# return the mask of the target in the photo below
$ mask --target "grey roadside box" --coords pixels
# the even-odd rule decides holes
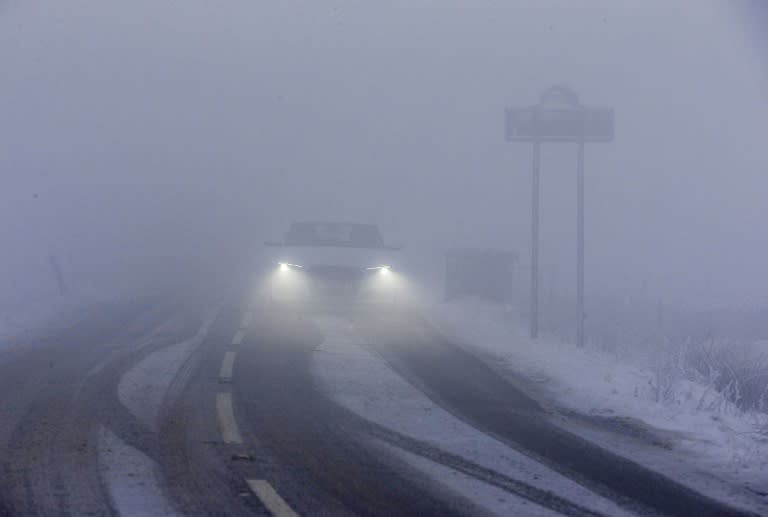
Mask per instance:
[[[470,296],[486,299],[496,302],[508,302],[512,300],[513,290],[514,267],[517,257],[515,253],[507,250],[487,249],[451,249],[446,254],[445,299],[450,300]]]

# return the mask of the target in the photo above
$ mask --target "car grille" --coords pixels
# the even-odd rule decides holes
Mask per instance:
[[[338,266],[316,266],[308,269],[307,272],[314,290],[319,294],[347,296],[357,294],[359,291],[364,272],[359,268]]]
[[[340,266],[316,266],[309,268],[308,272],[312,277],[330,280],[349,281],[349,280],[356,281],[361,280],[363,271],[359,268]]]

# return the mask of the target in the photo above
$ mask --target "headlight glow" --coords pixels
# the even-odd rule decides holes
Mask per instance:
[[[299,268],[303,269],[303,266],[295,264],[284,262],[278,262],[280,272],[281,271],[287,271],[291,268]]]
[[[381,274],[386,275],[384,274],[389,274],[391,271],[391,267],[388,265],[381,265],[383,266],[378,266],[366,268],[366,270],[372,271],[376,271],[376,270]]]

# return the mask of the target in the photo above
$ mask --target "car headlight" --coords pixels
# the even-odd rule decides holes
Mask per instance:
[[[390,273],[391,271],[391,266],[387,265],[380,265],[382,266],[378,266],[366,268],[366,270],[371,271],[377,272],[380,274],[385,275]]]
[[[289,271],[291,269],[303,269],[303,266],[286,262],[278,262],[278,264],[279,270],[285,272],[285,271]]]

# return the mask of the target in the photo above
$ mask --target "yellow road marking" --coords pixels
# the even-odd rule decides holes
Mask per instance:
[[[298,517],[298,515],[275,490],[267,480],[246,480],[252,491],[256,494],[267,509],[276,517]]]
[[[217,393],[216,402],[216,406],[221,434],[223,442],[229,444],[239,444],[243,442],[239,430],[235,421],[233,408],[232,397],[230,393]]]
[[[226,380],[231,380],[233,373],[233,368],[236,355],[236,351],[227,351],[224,356],[220,369],[219,378]]]

